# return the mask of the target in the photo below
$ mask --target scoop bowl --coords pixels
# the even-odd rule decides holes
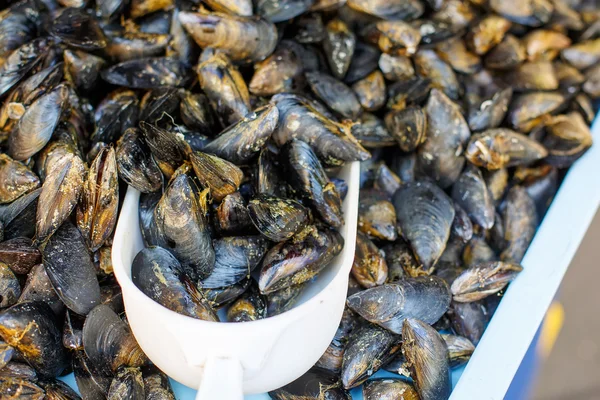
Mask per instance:
[[[114,273],[121,287],[128,321],[138,343],[153,363],[173,379],[189,387],[198,389],[197,399],[213,399],[234,400],[243,399],[243,395],[266,392],[285,385],[300,377],[320,358],[332,339],[341,319],[346,298],[348,278],[354,256],[360,175],[359,162],[346,164],[338,176],[348,182],[348,193],[343,203],[345,223],[340,232],[345,241],[344,249],[317,278],[307,286],[298,303],[293,309],[273,317],[245,323],[220,323],[204,321],[178,314],[153,301],[139,290],[131,281],[131,267],[133,259],[144,246],[139,225],[138,205],[140,193],[132,187],[128,189],[122,208],[113,241],[112,258]]]

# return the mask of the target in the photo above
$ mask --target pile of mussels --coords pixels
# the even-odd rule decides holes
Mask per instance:
[[[341,204],[348,184],[333,177],[344,162],[363,161],[357,243],[345,314],[332,343],[314,368],[296,381],[270,393],[271,398],[350,399],[348,390],[361,385],[365,399],[448,399],[450,391],[449,369],[469,360],[508,283],[523,269],[519,264],[568,167],[593,144],[588,126],[596,115],[593,100],[600,95],[600,12],[594,0],[204,0],[20,0],[0,0],[0,344],[0,398],[79,399],[79,395],[56,378],[73,371],[83,399],[175,399],[166,376],[150,363],[132,335],[124,315],[121,292],[112,272],[110,252],[119,206],[128,185],[140,190],[140,225],[147,247],[136,256],[132,270],[134,283],[151,298],[178,313],[218,322],[217,309],[226,310],[226,321],[258,320],[288,310],[309,282],[343,249]],[[366,379],[382,368],[405,376],[391,379]]]

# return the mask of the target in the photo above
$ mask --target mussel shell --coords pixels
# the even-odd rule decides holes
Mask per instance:
[[[305,226],[308,218],[308,210],[301,204],[295,200],[279,198],[266,195],[261,195],[251,200],[248,205],[248,213],[252,222],[259,231],[269,239],[275,242],[281,242],[290,238]]]
[[[487,311],[483,304],[480,302],[463,303],[453,302],[450,309],[449,313],[453,329],[459,335],[467,338],[476,346],[483,335],[489,319]]]
[[[437,44],[436,49],[437,54],[457,72],[465,74],[472,74],[480,70],[482,65],[480,57],[474,53],[470,52],[466,47],[465,42],[459,38],[451,38]]]
[[[410,366],[411,375],[419,395],[422,400],[444,399],[449,398],[452,387],[451,384],[449,363],[447,347],[440,334],[435,331],[432,327],[422,321],[410,318],[405,321],[402,331],[403,343],[402,351]]]
[[[582,70],[595,65],[600,61],[600,38],[577,43],[561,51],[562,58],[575,67],[580,70]]]
[[[590,129],[579,112],[571,112],[568,114],[549,118],[545,125],[545,132],[546,134],[542,140],[542,144],[548,149],[548,156],[545,161],[550,164],[560,168],[568,167],[585,153],[591,146],[593,141]]]
[[[199,133],[205,135],[212,136],[215,131],[218,130],[218,123],[216,115],[210,105],[208,98],[203,94],[198,94],[185,91],[181,97],[180,108],[180,115],[182,120],[187,127],[195,130]]]
[[[57,315],[61,315],[64,309],[64,303],[61,301],[53,287],[51,282],[46,272],[43,264],[38,264],[31,269],[32,270],[28,273],[26,282],[22,289],[18,302],[20,303],[36,301],[44,303],[51,307],[52,311]]]
[[[177,167],[179,167],[183,161],[187,159],[191,151],[190,145],[174,132],[163,129],[151,124],[141,121],[139,125],[142,130],[143,136],[147,145],[152,153],[154,159],[163,173],[168,177],[172,175]]]
[[[521,165],[526,165],[543,158],[548,154],[547,150],[539,143],[522,134],[506,128],[493,128],[472,136],[466,148],[465,155],[469,161],[475,165],[491,170]]]
[[[305,73],[305,77],[314,94],[327,105],[332,110],[345,118],[356,119],[362,112],[361,105],[352,89],[342,82],[329,75],[315,71]]]
[[[187,65],[180,61],[172,58],[164,57],[158,57],[156,58],[146,58],[127,61],[116,64],[103,71],[101,75],[104,80],[112,84],[137,89],[150,89],[161,86],[183,87],[188,85],[192,78],[192,74]]]
[[[560,108],[564,103],[566,99],[562,93],[554,91],[552,92],[534,92],[522,94],[513,99],[510,105],[508,113],[508,122],[516,129],[522,132],[528,132],[539,123],[541,118],[548,114],[553,112]]]
[[[80,50],[65,50],[63,54],[65,62],[65,74],[69,80],[71,82],[77,87],[84,91],[88,91],[94,87],[100,75],[100,71],[104,66],[106,62],[102,58],[85,52]]]
[[[235,193],[228,195],[222,200],[220,205],[217,207],[215,215],[215,220],[218,232],[225,236],[232,235],[240,235],[255,232],[255,228],[249,216],[245,200],[239,192],[235,192]]]
[[[482,263],[492,261],[496,261],[497,257],[495,252],[487,243],[484,239],[476,236],[471,239],[465,246],[463,250],[462,258],[464,265],[468,268],[474,267]]]
[[[87,315],[91,309],[100,303],[100,291],[95,268],[85,243],[84,239],[79,231],[74,225],[67,221],[62,225],[50,239],[44,248],[43,257],[44,266],[53,287],[58,295],[68,308],[81,315]]]
[[[427,140],[418,148],[418,166],[421,171],[433,179],[443,188],[447,188],[458,179],[465,161],[462,153],[470,135],[470,130],[458,106],[454,103],[441,91],[433,89],[425,107],[425,111],[427,115]]]
[[[359,211],[358,220],[358,229],[371,237],[384,240],[393,241],[397,239],[396,218],[396,213],[393,205],[385,194],[371,190],[363,190],[360,193]]]
[[[277,107],[272,104],[268,104],[247,115],[236,124],[231,126],[225,130],[211,142],[204,147],[205,152],[210,153],[239,165],[249,162],[264,146],[277,126],[279,114]]]
[[[470,218],[477,224],[486,230],[491,228],[494,223],[494,216],[495,212],[493,199],[480,170],[476,167],[468,165],[453,186],[452,191],[452,199],[456,202],[465,210]]]
[[[215,256],[211,241],[208,223],[205,217],[192,180],[186,174],[181,174],[173,179],[158,203],[154,212],[156,224],[161,246],[172,253],[181,263],[186,274],[193,280],[201,279],[209,275],[214,270]]]
[[[19,303],[3,311],[0,315],[0,337],[8,344],[18,350],[28,363],[35,368],[38,374],[44,377],[54,377],[60,375],[66,367],[67,361],[67,354],[62,345],[62,335],[54,314],[48,305],[36,301]]]
[[[43,56],[47,53],[50,43],[47,38],[38,38],[22,45],[13,51],[0,66],[0,96],[4,95],[15,85],[35,66],[42,60]]]
[[[360,230],[357,234],[354,259],[352,265],[351,274],[362,287],[369,288],[384,284],[388,276],[388,267],[385,259],[383,255],[374,243],[365,235]]]
[[[479,21],[471,30],[467,35],[466,39],[469,46],[476,54],[481,55],[485,54],[493,47],[501,42],[505,34],[511,28],[511,22],[506,19],[496,15],[490,15]]]
[[[366,77],[356,82],[351,86],[361,106],[367,111],[375,111],[381,108],[386,102],[386,96],[387,96],[384,78],[383,74],[378,70],[373,72]]]
[[[70,386],[63,382],[55,379],[51,379],[49,380],[41,380],[37,383],[44,389],[46,395],[44,399],[49,400],[82,400],[78,393],[73,390]]]
[[[201,48],[211,47],[220,50],[229,56],[232,60],[242,62],[255,62],[263,60],[272,53],[276,46],[278,37],[276,28],[274,24],[262,18],[237,16],[218,13],[210,13],[205,11],[197,12],[181,11],[179,15],[179,20],[185,29]]]
[[[119,198],[119,190],[116,156],[113,147],[102,149],[91,164],[84,186],[80,202],[76,214],[77,224],[85,239],[91,252],[98,250],[111,235],[116,224]]]
[[[408,318],[415,318],[420,319],[429,324],[435,323],[447,311],[451,301],[451,294],[447,284],[443,279],[435,276],[424,276],[415,278],[406,278],[395,283],[390,283],[365,290],[351,296],[347,300],[348,307],[370,322],[375,323],[397,334],[401,334],[404,321]]]
[[[292,41],[283,40],[271,55],[261,62],[256,64],[254,74],[248,85],[249,91],[254,94],[260,96],[267,96],[285,92],[296,92],[304,86],[304,77],[303,75],[304,67],[302,58],[304,51],[298,44]]]
[[[243,280],[236,284],[225,287],[212,289],[200,289],[200,291],[204,297],[215,310],[223,307],[231,303],[241,296],[249,287],[253,279],[249,278]]]
[[[203,186],[210,189],[210,194],[215,200],[220,201],[226,196],[235,192],[239,187],[243,179],[243,173],[241,169],[228,161],[213,155],[200,152],[194,152],[190,154],[190,159],[192,166],[197,178]]]
[[[500,43],[493,48],[485,55],[484,64],[488,69],[503,70],[509,70],[518,66],[526,59],[526,50],[525,48],[518,38],[511,34],[507,34]]]
[[[388,266],[388,283],[395,283],[405,278],[405,276],[414,277],[428,275],[428,271],[424,271],[419,263],[415,259],[411,249],[407,243],[404,240],[400,239],[393,243],[386,245],[382,249],[385,254],[385,259]]]
[[[160,170],[153,159],[149,148],[137,128],[130,128],[124,132],[123,136],[119,139],[116,149],[116,159],[119,177],[129,185],[143,193],[155,192],[161,188],[163,178]]]
[[[266,318],[267,314],[267,306],[265,297],[258,290],[255,283],[252,282],[249,289],[236,300],[229,308],[227,312],[227,321],[232,322],[247,322],[256,320]]]
[[[145,395],[144,390],[144,383],[141,371],[139,368],[124,367],[117,372],[110,385],[107,395],[107,400],[143,399]]]
[[[314,1],[315,0],[258,0],[256,3],[256,13],[266,19],[274,23],[278,23],[292,19],[308,11]]]
[[[5,308],[11,306],[17,302],[21,293],[21,289],[19,281],[11,269],[4,263],[0,262],[0,308]],[[0,365],[9,361],[3,361],[6,357],[0,357]]]
[[[444,250],[450,234],[450,229],[454,219],[455,213],[452,201],[439,187],[428,181],[416,181],[401,186],[394,196],[392,201],[396,209],[400,232],[412,248],[416,258],[426,270],[432,269]]]
[[[344,78],[350,66],[356,46],[356,38],[354,34],[342,20],[338,19],[332,19],[326,26],[326,34],[323,43],[323,48],[325,53],[331,70],[334,76],[339,79]]]
[[[526,251],[534,236],[538,223],[538,218],[535,203],[527,193],[526,189],[520,186],[514,186],[509,191],[506,197],[504,210],[502,214],[504,222],[504,238],[506,241],[506,248],[501,252],[500,259],[506,262],[520,263],[524,256]]]
[[[167,87],[160,87],[149,91],[142,97],[140,104],[140,109],[139,119],[148,123],[157,124],[163,117],[175,115],[179,107],[181,94],[181,90],[177,88]]]
[[[336,231],[329,229],[318,229],[312,226],[306,228],[307,232],[302,234],[302,240],[298,239],[277,244],[268,251],[263,260],[259,280],[259,288],[262,294],[267,294],[294,285],[302,283],[312,278],[328,265],[331,260],[341,252],[344,241],[343,237]]]
[[[117,90],[109,94],[98,106],[94,114],[94,119],[96,128],[92,135],[92,139],[97,142],[101,141],[109,143],[116,141],[127,129],[136,125],[138,119],[139,109],[139,101],[137,95],[132,90]]]
[[[213,247],[215,251],[215,267],[212,273],[206,278],[199,282],[199,286],[203,289],[214,289],[233,285],[240,282],[245,278],[249,277],[251,272],[257,267],[270,246],[268,240],[260,236],[241,236],[239,237],[225,237],[213,241]]]
[[[360,120],[351,127],[351,133],[361,145],[367,148],[372,148],[391,147],[396,145],[396,141],[390,134],[386,128],[382,120],[370,113],[364,112],[361,117]]]
[[[227,56],[221,53],[216,53],[198,65],[197,70],[199,81],[202,89],[208,97],[214,109],[217,113],[223,125],[228,126],[242,120],[245,116],[249,114],[251,108],[248,89],[244,80],[238,69],[233,65]]]
[[[344,388],[349,389],[360,385],[367,379],[384,365],[398,354],[400,350],[400,341],[398,336],[384,329],[372,324],[368,324],[355,330],[351,333],[343,356],[341,378]]]
[[[152,365],[142,368],[142,372],[144,385],[145,398],[148,400],[176,400],[175,395],[171,386],[168,376],[160,370],[155,365]]]
[[[127,324],[121,320],[113,310],[108,305],[98,305],[89,313],[84,324],[83,331],[83,342],[85,353],[96,368],[103,373],[108,374],[112,371],[113,373],[123,366],[139,367],[146,364],[148,360],[136,341]]]
[[[0,205],[0,220],[2,223],[4,240],[12,239],[18,237],[25,237],[30,238],[34,236],[35,232],[35,220],[37,209],[37,200],[41,192],[41,188],[33,191],[20,197],[16,200],[9,204],[4,205]]]
[[[33,1],[27,0],[14,3],[9,7],[4,9],[0,15],[0,58],[4,59],[7,56],[14,50],[33,39],[37,35],[38,25],[40,21],[40,13],[37,4]]]
[[[39,379],[35,369],[26,363],[22,362],[10,361],[2,369],[2,373],[0,376],[7,378],[12,378],[23,379],[31,382],[35,382]],[[14,354],[15,358],[17,357],[16,351]]]
[[[84,10],[76,8],[68,7],[63,10],[52,22],[50,33],[66,44],[73,47],[85,50],[96,50],[104,48],[107,44],[107,40],[102,30],[95,19]]]
[[[373,186],[374,189],[382,192],[388,195],[390,199],[396,191],[401,185],[401,180],[386,164],[382,162],[378,166],[375,171]]]
[[[516,23],[528,26],[539,26],[548,22],[553,14],[554,7],[551,1],[545,0],[529,0],[525,1],[511,0],[491,0],[489,5],[493,11]]]
[[[294,381],[278,389],[273,390],[268,393],[270,397],[275,400],[304,399],[308,399],[347,400],[351,399],[350,394],[342,388],[336,375],[326,370],[316,367],[312,367],[309,371]]]
[[[449,359],[451,368],[457,367],[467,363],[471,356],[475,350],[475,346],[473,344],[470,340],[466,338],[461,336],[448,334],[449,335],[443,334],[442,337],[444,340],[448,349]]]
[[[341,206],[341,199],[335,188],[327,176],[315,153],[307,143],[299,140],[291,140],[282,150],[282,162],[287,162],[288,179],[292,186],[300,196],[308,200],[311,205],[322,219],[334,228],[340,228],[343,224],[343,218]]]
[[[73,370],[75,378],[79,391],[85,399],[96,400],[101,400],[105,399],[113,377],[98,370],[82,350],[75,352],[73,358]]]
[[[480,300],[501,290],[521,272],[523,268],[520,265],[496,261],[492,261],[482,263],[467,269],[460,274],[453,282],[451,288],[454,302],[470,302]]]
[[[402,55],[392,55],[384,53],[380,57],[378,63],[379,68],[386,78],[391,81],[400,81],[412,78],[416,74],[411,60],[409,57]]]
[[[103,52],[110,58],[116,61],[127,61],[140,58],[158,56],[163,55],[171,37],[167,34],[149,33],[138,31],[125,31],[109,35],[108,43]]]
[[[12,202],[23,195],[35,189],[40,186],[40,180],[32,171],[23,164],[17,161],[13,160],[5,154],[0,154],[0,204],[4,204]]]
[[[267,317],[278,315],[291,309],[300,300],[300,296],[303,292],[306,286],[310,284],[310,282],[306,282],[298,285],[293,285],[275,292],[266,295],[267,309]]]
[[[491,98],[487,99],[483,99],[474,104],[470,104],[468,116],[469,127],[474,131],[479,131],[491,128],[496,128],[501,124],[506,114],[513,93],[512,88],[507,88],[493,94]]]
[[[58,123],[66,103],[68,92],[67,88],[63,83],[51,91],[35,100],[22,116],[9,137],[9,153],[14,159],[19,161],[24,160],[32,156],[41,150],[49,141]]]
[[[348,0],[348,6],[358,11],[384,19],[393,20],[411,20],[417,18],[423,14],[425,9],[423,5],[420,1],[416,0]]]
[[[311,145],[322,160],[333,165],[339,165],[343,161],[365,161],[371,156],[356,140],[350,132],[350,126],[337,123],[324,115],[323,110],[316,107],[316,103],[312,103],[307,99],[296,95],[286,94],[273,95],[272,101],[276,104],[279,111],[279,123],[273,135],[274,142],[280,146],[296,138]]]
[[[35,383],[29,380],[0,375],[0,392],[8,396],[13,397],[12,393],[16,395],[20,398],[30,400],[42,400],[47,398],[43,389]]]
[[[41,260],[41,252],[35,247],[30,239],[21,237],[10,239],[0,243],[0,262],[6,264],[15,274],[27,274],[34,265],[38,264]]]
[[[404,380],[395,378],[381,378],[379,379],[372,379],[364,383],[362,390],[364,400],[419,400],[420,398],[414,387],[408,382]]]
[[[140,196],[139,209],[139,222],[143,240],[146,246],[155,246],[161,244],[161,237],[157,227],[154,212],[157,205],[163,194],[159,192],[157,192],[146,194],[142,193]]]
[[[412,152],[421,144],[426,141],[427,125],[427,115],[421,107],[414,106],[410,106],[401,110],[392,110],[386,115],[385,122],[389,132],[396,140],[401,150],[405,152]]]
[[[69,216],[75,207],[79,199],[80,194],[83,188],[83,179],[85,171],[85,166],[80,158],[76,155],[71,154],[67,154],[52,165],[51,165],[44,182],[42,186],[42,190],[39,196],[36,221],[36,239],[40,242],[46,241],[63,223]]]
[[[366,77],[377,69],[380,53],[377,48],[359,41],[356,43],[354,53],[346,74],[344,80],[347,83],[353,83]]]
[[[536,168],[524,168],[515,170],[515,177],[520,181],[522,186],[526,189],[528,194],[534,201],[536,205],[537,214],[540,219],[544,216],[551,203],[558,188],[559,180],[559,174],[557,168],[549,165],[542,165]]]
[[[189,36],[181,23],[179,16],[182,4],[172,11],[170,33],[171,39],[165,54],[169,57],[175,58],[182,62],[186,63],[190,65],[194,64],[198,58],[200,51],[193,39]]]

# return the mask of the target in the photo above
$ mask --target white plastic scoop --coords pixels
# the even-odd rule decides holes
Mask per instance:
[[[346,298],[348,279],[354,256],[360,175],[359,163],[355,162],[344,167],[338,177],[348,182],[348,193],[343,204],[345,224],[340,232],[346,241],[343,250],[317,278],[307,286],[298,305],[288,312],[267,319],[242,323],[220,323],[203,321],[175,313],[155,302],[141,292],[131,281],[131,267],[134,257],[143,247],[138,215],[139,192],[131,187],[127,192],[113,240],[112,259],[115,275],[121,287],[128,321],[139,344],[150,360],[169,376],[187,386],[198,389],[197,400],[242,400],[244,394],[260,393],[276,389],[300,377],[318,360],[332,340],[342,315]]]

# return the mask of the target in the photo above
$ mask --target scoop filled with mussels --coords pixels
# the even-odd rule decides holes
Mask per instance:
[[[234,398],[242,392],[269,392],[270,398],[349,398],[361,390],[365,399],[445,399],[452,391],[449,372],[469,359],[508,286],[524,269],[520,264],[569,167],[594,144],[590,126],[596,114],[600,92],[600,10],[593,0],[301,0],[124,1],[8,0],[0,3],[0,398],[17,393],[28,398],[79,398],[57,378],[72,371],[83,399],[175,398],[166,374],[189,386],[200,387],[203,398]],[[373,379],[379,369],[398,374]]]

